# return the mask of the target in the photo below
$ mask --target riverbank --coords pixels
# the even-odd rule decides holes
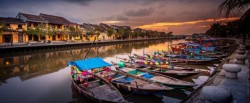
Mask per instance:
[[[149,39],[139,39],[121,40],[103,41],[95,41],[94,45],[93,42],[62,42],[44,43],[38,43],[26,44],[22,44],[10,46],[10,45],[8,46],[4,45],[0,46],[0,57],[9,57],[21,55],[34,54],[41,53],[58,51],[71,50],[75,49],[88,48],[93,44],[93,47],[97,47],[111,45],[128,43],[132,43],[150,41],[163,41],[170,40],[169,38],[153,38]],[[180,38],[171,38],[171,40],[177,40],[182,39]]]
[[[208,97],[207,98],[204,94],[205,90],[201,90],[205,87],[214,87],[225,88],[230,91],[230,92],[232,96],[232,100],[230,101],[234,101],[236,103],[248,103],[250,102],[249,98],[250,94],[249,95],[250,90],[249,81],[249,72],[250,54],[249,49],[250,48],[246,49],[246,54],[247,58],[245,62],[246,64],[244,65],[240,64],[236,64],[241,67],[241,71],[238,74],[238,79],[230,79],[226,78],[225,74],[225,70],[222,67],[222,65],[227,64],[234,64],[236,61],[235,56],[236,58],[237,52],[238,51],[234,51],[234,53],[228,57],[227,57],[225,61],[221,63],[218,67],[218,69],[214,76],[210,77],[210,79],[200,88],[196,91],[191,94],[188,98],[181,102],[186,103],[204,103]],[[250,42],[248,39],[246,46],[247,44],[249,47]],[[236,40],[236,43],[240,44],[240,40]],[[213,95],[217,95],[215,92]]]
[[[0,53],[7,53],[15,51],[15,52],[20,51],[38,50],[48,49],[65,48],[69,47],[73,47],[88,46],[92,44],[93,42],[65,42],[61,41],[61,42],[56,41],[58,42],[44,43],[26,43],[12,44],[5,45],[7,44],[0,44]],[[117,40],[101,41],[95,41],[94,43],[97,44],[108,44],[113,43],[130,42],[144,41],[155,40],[164,40],[171,39],[169,38],[149,38],[145,39],[137,39],[121,40]],[[177,39],[181,39],[179,38],[171,38],[172,39],[170,40]]]

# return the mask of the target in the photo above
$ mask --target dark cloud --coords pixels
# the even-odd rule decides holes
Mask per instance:
[[[84,6],[88,6],[90,2],[95,1],[93,0],[62,0],[68,2],[69,3],[73,3],[78,4]]]
[[[116,20],[123,21],[129,20],[127,17],[120,15],[116,17]]]
[[[126,17],[121,15],[116,15],[118,16],[113,16],[102,18],[105,20],[114,20],[121,21],[125,21],[130,20]]]
[[[142,8],[144,9],[133,10],[127,11],[126,10],[125,15],[130,16],[147,16],[151,15],[154,11],[154,9],[152,8]]]

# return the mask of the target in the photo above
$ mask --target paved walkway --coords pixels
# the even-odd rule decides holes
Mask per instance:
[[[250,59],[250,50],[248,50],[246,54],[248,58],[246,61],[246,65],[238,65],[241,67],[241,71],[238,74],[238,79],[226,79],[225,76],[225,72],[220,66],[220,69],[221,71],[209,79],[211,80],[204,85],[207,86],[219,86],[224,87],[230,89],[231,92],[233,97],[233,103],[250,103],[250,82],[249,83],[250,77],[249,67]],[[201,89],[200,88],[197,92],[192,95],[185,101],[182,102],[189,103],[203,103],[205,102],[205,98],[204,97],[201,93]],[[234,53],[226,59],[230,60],[226,63],[233,63],[237,60],[233,57],[237,54],[235,53]],[[249,45],[250,43],[249,39],[247,42],[247,45]],[[238,43],[241,41],[237,40],[237,44]]]
[[[58,41],[53,41],[50,43],[38,42],[22,43],[13,43],[15,44],[8,43],[4,43],[0,44],[0,48],[8,48],[23,47],[39,46],[45,46],[58,45],[62,45],[77,44],[90,44],[94,42],[92,41],[78,42],[74,42]],[[95,43],[109,43],[122,42],[137,41],[153,40],[168,39],[170,38],[146,38],[144,39],[133,39],[117,40],[109,40],[95,41]],[[173,37],[172,39],[174,39]]]

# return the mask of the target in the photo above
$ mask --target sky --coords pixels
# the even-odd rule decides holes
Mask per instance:
[[[219,22],[225,22],[239,19],[240,14],[237,14],[229,18],[225,18],[225,16],[219,12],[218,7],[224,0],[0,0],[0,17],[15,17],[19,12],[31,14],[38,15],[42,13],[64,17],[72,22],[80,24],[85,23],[97,24],[101,23],[105,23],[109,25],[130,26],[133,28],[138,28],[168,32],[172,31],[174,35],[175,34],[184,34],[203,33],[209,28],[212,23]]]

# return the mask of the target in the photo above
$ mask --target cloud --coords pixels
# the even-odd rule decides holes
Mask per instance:
[[[123,22],[121,21],[102,21],[102,23],[109,24],[115,24]]]
[[[121,15],[119,15],[115,18],[118,20],[123,20],[121,21],[130,20],[126,17]]]
[[[90,2],[95,1],[93,0],[62,0],[68,2],[69,3],[73,3],[78,4],[82,6],[88,6]]]
[[[154,11],[154,9],[152,8],[145,8],[141,9],[135,10],[126,11],[125,14],[127,16],[147,16],[151,15]]]
[[[151,30],[166,31],[168,30],[173,31],[178,34],[188,33],[199,32],[203,32],[208,28],[211,23],[220,22],[225,22],[230,21],[237,20],[240,18],[238,17],[234,17],[230,18],[223,18],[213,19],[197,20],[192,21],[178,22],[164,22],[149,24],[147,25],[137,26],[137,28],[147,29]]]
[[[139,26],[141,28],[147,28],[154,27],[169,26],[178,26],[187,25],[191,25],[199,23],[209,22],[213,22],[228,21],[237,20],[240,18],[238,17],[234,17],[232,18],[225,18],[213,19],[199,20],[192,21],[180,22],[165,22],[152,24]]]
[[[104,20],[111,21],[125,21],[130,20],[126,17],[121,15],[116,15],[118,16],[112,16],[103,18]]]

